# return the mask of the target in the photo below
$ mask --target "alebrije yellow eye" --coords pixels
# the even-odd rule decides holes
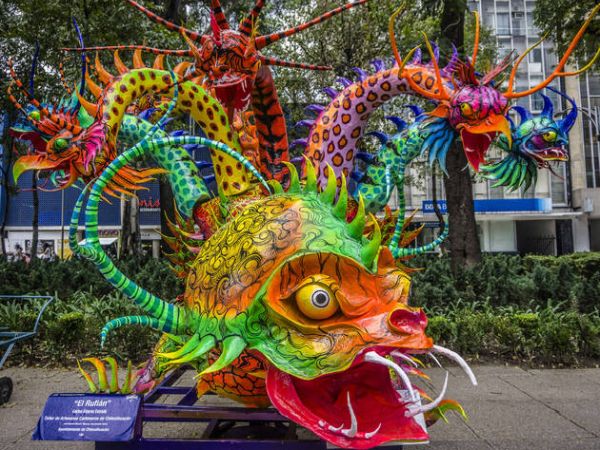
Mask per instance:
[[[41,120],[40,119],[40,112],[36,110],[35,110],[30,113],[29,112],[29,117],[34,120],[37,121]]]
[[[544,133],[543,132],[542,138],[547,142],[552,142],[556,140],[557,134],[555,131],[548,131]]]
[[[58,151],[66,149],[68,146],[68,140],[67,140],[63,138],[59,138],[54,141],[54,149]]]
[[[460,104],[460,109],[462,114],[466,116],[469,116],[473,114],[473,110],[470,104],[465,102],[464,102]]]
[[[332,291],[325,285],[318,283],[311,283],[302,287],[297,291],[295,296],[297,305],[300,311],[310,319],[319,320],[327,319],[337,312],[339,308],[339,304]]]

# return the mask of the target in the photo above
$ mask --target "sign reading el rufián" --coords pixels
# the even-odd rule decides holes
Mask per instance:
[[[133,439],[136,420],[142,399],[135,395],[104,395],[82,394],[53,394],[47,401],[33,436],[34,440],[104,441],[129,441]]]

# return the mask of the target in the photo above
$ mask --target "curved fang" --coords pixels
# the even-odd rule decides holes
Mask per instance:
[[[432,410],[440,404],[444,397],[447,389],[449,372],[446,372],[445,377],[444,383],[441,391],[437,398],[430,403],[423,406],[416,406],[412,405],[408,407],[408,409],[405,414],[406,417],[412,417],[418,414],[424,413]]]
[[[350,415],[351,423],[350,428],[341,430],[342,434],[350,438],[354,438],[358,431],[358,425],[355,413],[352,407],[350,397],[350,393],[348,390],[347,395],[347,403]]]
[[[383,365],[392,369],[403,381],[410,394],[410,396],[413,401],[417,401],[418,399],[415,392],[411,382],[408,376],[402,369],[399,365],[394,362],[389,360],[386,358],[381,356],[372,350],[365,355],[364,360],[370,362]]]
[[[462,357],[455,352],[444,347],[437,345],[432,346],[432,350],[443,355],[457,363],[463,370],[467,375],[474,386],[477,386],[478,383],[474,374],[470,367]]]

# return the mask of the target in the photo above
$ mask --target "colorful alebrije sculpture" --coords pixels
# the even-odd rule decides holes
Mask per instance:
[[[554,78],[583,72],[563,72],[567,59],[600,6],[593,10],[553,73],[537,87],[518,94],[512,90],[518,65],[533,46],[514,63],[506,92],[501,93],[491,81],[507,67],[508,60],[482,77],[475,72],[478,32],[471,60],[463,63],[455,52],[446,68],[438,68],[437,53],[426,38],[432,62],[424,64],[415,48],[413,63],[402,62],[390,32],[397,65],[389,69],[377,60],[373,76],[357,68],[359,82],[342,79],[343,91],[326,90],[333,100],[328,106],[313,105],[310,109],[318,113],[307,138],[302,183],[296,167],[287,160],[287,137],[272,78],[261,63],[316,68],[273,60],[257,52],[265,46],[365,1],[354,2],[289,31],[256,37],[256,19],[264,2],[258,0],[236,33],[230,29],[217,0],[212,1],[212,36],[204,36],[166,21],[128,0],[152,19],[182,34],[190,49],[172,51],[133,46],[117,47],[135,49],[132,71],[115,55],[116,78],[95,60],[101,88],[86,72],[82,78],[97,101],[85,100],[82,86],[76,93],[76,107],[44,108],[13,74],[13,79],[35,110],[22,108],[39,139],[36,160],[60,159],[64,162],[47,168],[65,170],[88,181],[74,208],[69,235],[73,253],[91,259],[110,283],[142,309],[144,314],[113,319],[101,329],[102,345],[113,329],[134,323],[164,332],[152,357],[136,381],[134,390],[148,389],[168,371],[186,363],[198,370],[198,395],[211,391],[255,408],[273,405],[283,414],[333,444],[345,448],[370,448],[389,441],[418,442],[428,439],[426,428],[450,410],[465,414],[459,403],[445,399],[448,375],[435,398],[413,384],[410,375],[426,379],[416,356],[442,354],[460,365],[475,385],[473,372],[459,355],[435,344],[425,333],[427,318],[421,309],[408,306],[411,271],[398,260],[436,247],[448,233],[446,228],[434,242],[419,248],[403,248],[419,231],[408,232],[403,201],[395,221],[390,213],[382,221],[366,213],[380,209],[394,186],[403,189],[405,166],[422,153],[442,167],[453,140],[459,136],[471,166],[504,185],[516,186],[534,179],[532,172],[519,169],[523,159],[539,162],[558,156],[576,112],[555,123],[549,102],[540,117],[530,117],[517,108],[524,119],[514,127],[506,117],[509,99],[529,95],[547,86]],[[176,251],[170,257],[186,284],[182,301],[170,303],[148,292],[123,275],[101,248],[98,236],[98,205],[106,192],[135,189],[121,180],[135,159],[150,155],[166,173],[176,193],[177,212],[167,243]],[[399,133],[385,140],[387,146],[373,156],[355,152],[370,114],[386,101],[405,92],[434,101],[438,106],[428,114],[415,109],[415,122],[409,126],[394,117]],[[210,148],[219,195],[213,199],[186,150],[190,145]],[[106,358],[113,374],[109,383],[102,360],[87,358],[99,370],[99,386],[82,370],[91,389],[126,393],[134,383],[130,369],[124,388],[117,386],[115,359]],[[167,134],[163,129],[171,114],[190,114],[206,137]],[[508,155],[500,162],[485,165],[485,154],[495,137]],[[169,71],[163,69],[160,54],[194,57]],[[78,244],[77,231],[87,193],[84,242]],[[144,66],[141,50],[159,54],[152,69]],[[356,158],[369,163],[365,176],[355,173]],[[349,175],[356,183],[354,202],[345,183]],[[119,155],[116,142],[136,144]],[[80,154],[73,159],[63,157],[60,147]],[[85,162],[97,168],[87,177]],[[258,154],[251,149],[258,142]]]
[[[547,168],[554,173],[550,163],[554,161],[568,161],[568,155],[566,149],[568,142],[568,132],[573,126],[577,117],[577,106],[574,101],[563,93],[548,87],[552,91],[563,97],[570,103],[571,107],[564,119],[554,120],[554,107],[550,98],[542,94],[544,106],[540,115],[535,116],[523,107],[517,106],[511,107],[519,114],[520,120],[518,125],[511,122],[512,145],[508,146],[507,140],[500,136],[497,144],[506,155],[498,161],[481,166],[481,172],[484,177],[494,182],[493,187],[507,186],[510,190],[515,190],[522,186],[526,190],[536,182],[538,168]]]

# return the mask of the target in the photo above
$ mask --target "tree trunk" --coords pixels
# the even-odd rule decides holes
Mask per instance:
[[[448,153],[446,163],[449,176],[444,178],[444,186],[446,193],[449,233],[448,241],[446,247],[449,252],[451,260],[451,266],[454,273],[465,267],[469,267],[481,261],[481,251],[475,218],[471,177],[467,167],[468,163],[461,144],[456,142],[453,147]]]
[[[460,142],[456,142],[447,154],[446,165],[449,176],[444,178],[444,186],[446,193],[449,233],[448,241],[446,247],[450,254],[452,271],[456,273],[462,268],[472,266],[481,260],[481,252],[476,223],[474,209],[472,183],[467,160]],[[453,42],[461,53],[465,54],[464,39],[465,14],[467,10],[466,2],[462,0],[445,0],[443,7],[440,28],[440,35],[446,44]],[[447,44],[445,48],[451,48]]]
[[[32,230],[31,253],[31,260],[34,261],[37,256],[38,245],[39,235],[39,199],[37,185],[37,172],[32,170],[32,181],[31,185],[32,191],[32,204],[33,208],[32,223]]]
[[[126,255],[133,255],[140,254],[141,250],[141,241],[139,219],[139,203],[137,197],[131,197],[122,195],[121,200],[121,218],[122,224],[121,229],[119,251],[119,257]]]

